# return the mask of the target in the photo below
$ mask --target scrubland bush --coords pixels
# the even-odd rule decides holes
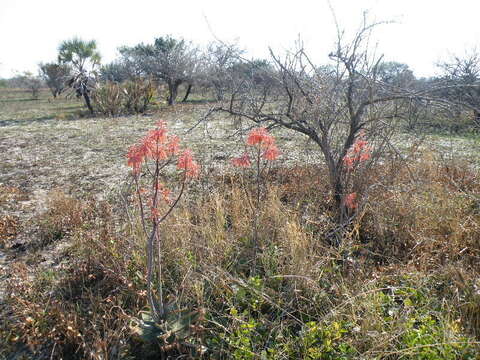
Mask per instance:
[[[25,72],[18,75],[13,78],[9,79],[8,82],[11,87],[15,87],[27,89],[30,91],[33,99],[38,99],[40,89],[43,85],[42,81],[39,77],[35,76],[30,72]]]
[[[331,61],[328,66],[320,67],[312,63],[301,42],[290,52],[276,55],[272,50],[269,62],[258,63],[252,62],[249,67],[241,66],[245,70],[242,76],[233,79],[231,97],[213,110],[220,111],[267,126],[279,126],[290,129],[304,135],[317,145],[323,157],[328,173],[327,179],[330,184],[337,211],[338,232],[332,235],[332,241],[339,244],[343,238],[343,232],[355,216],[357,204],[366,200],[367,189],[359,180],[368,176],[368,171],[381,156],[387,146],[397,124],[394,120],[396,116],[397,102],[418,97],[410,88],[390,85],[381,80],[381,60],[370,47],[369,37],[372,31],[380,23],[370,24],[365,18],[350,40],[339,29],[337,44],[329,56]],[[362,141],[368,150],[362,154],[358,146]],[[355,151],[359,152],[354,156],[349,156]]]
[[[103,115],[110,116],[118,116],[122,112],[123,108],[123,96],[121,86],[113,82],[107,82],[94,90],[92,97],[93,106],[95,111]]]
[[[156,93],[155,86],[151,80],[138,79],[134,80],[128,80],[123,83],[107,82],[103,84],[94,91],[92,97],[94,110],[103,115],[114,117],[123,114],[135,114],[144,113],[154,101]]]
[[[188,88],[184,100],[187,99],[201,64],[201,60],[198,55],[200,50],[192,43],[181,38],[174,38],[171,36],[157,37],[152,44],[147,44],[141,43],[132,47],[124,46],[119,49],[122,57],[122,62],[129,64],[133,64],[145,76],[151,76],[156,80],[162,81],[167,85],[168,91],[168,105],[175,105],[180,85],[187,84]]]
[[[140,80],[142,79],[138,79],[136,80],[130,80],[123,83],[123,90],[125,102],[124,105],[127,112],[132,113],[143,113],[147,110],[149,106],[153,104],[156,96],[156,90],[154,82],[149,79]]]

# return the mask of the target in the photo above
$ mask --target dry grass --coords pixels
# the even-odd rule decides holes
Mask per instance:
[[[369,176],[369,197],[346,235],[348,248],[331,246],[332,206],[323,167],[309,164],[316,161],[311,146],[281,131],[277,133],[287,161],[272,170],[260,217],[258,260],[252,270],[252,210],[248,207],[250,179],[228,169],[229,158],[241,150],[240,138],[224,138],[236,130],[232,123],[219,118],[183,136],[202,157],[202,176],[180,205],[162,226],[165,294],[188,308],[206,310],[203,336],[195,340],[209,348],[205,358],[244,359],[475,359],[479,351],[480,317],[480,177],[470,162],[446,160],[440,153],[427,151],[412,153],[407,162],[394,160],[378,165]],[[0,145],[7,158],[1,169],[0,205],[3,234],[10,234],[0,279],[6,286],[0,308],[0,357],[15,354],[20,358],[107,359],[154,359],[160,355],[131,335],[130,320],[146,307],[144,239],[133,203],[124,160],[125,149],[161,116],[178,135],[193,125],[205,107],[189,104],[162,111],[161,115],[110,119],[49,120],[9,124]],[[24,255],[13,250],[10,245],[21,240],[26,244]],[[179,350],[171,350],[171,359],[179,356]]]
[[[462,180],[470,187],[469,196],[478,196],[480,185],[458,168],[447,176],[445,166],[425,157],[410,167],[409,175],[401,174],[384,191],[372,194],[363,216],[352,229],[352,250],[348,258],[328,242],[325,234],[330,229],[327,204],[318,193],[324,193],[318,181],[321,170],[311,168],[295,169],[302,177],[289,176],[291,169],[277,169],[271,182],[260,220],[259,251],[256,272],[252,278],[251,210],[245,206],[248,196],[239,184],[239,175],[208,178],[211,193],[192,197],[173,213],[162,229],[165,267],[164,287],[167,294],[188,307],[205,309],[207,316],[203,341],[213,358],[256,358],[266,348],[274,359],[302,358],[310,352],[321,354],[318,358],[412,358],[441,359],[472,358],[477,351],[475,334],[479,334],[480,312],[478,254],[480,250],[477,210],[468,202],[460,203],[465,191],[451,188]],[[16,317],[8,326],[11,332],[9,339],[23,342],[38,350],[45,346],[59,356],[75,352],[78,358],[122,358],[144,358],[148,353],[139,353],[139,343],[132,339],[128,323],[145,304],[143,239],[135,215],[135,208],[127,201],[76,203],[70,198],[55,193],[44,216],[59,222],[69,228],[72,246],[57,255],[55,275],[45,269],[34,279],[29,278],[19,263],[10,282],[11,305]],[[76,220],[80,210],[93,215]],[[436,205],[440,197],[442,206],[435,212],[429,208]],[[423,346],[436,348],[431,355]],[[407,216],[406,212],[415,212],[418,216]],[[317,193],[307,191],[316,187]]]

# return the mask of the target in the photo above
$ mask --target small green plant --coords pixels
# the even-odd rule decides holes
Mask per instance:
[[[403,332],[398,345],[397,351],[405,359],[425,360],[456,359],[475,359],[475,350],[471,347],[469,339],[461,333],[459,323],[443,317],[441,313],[434,310],[442,310],[439,306],[433,303],[429,297],[420,289],[407,286],[400,287],[390,287],[388,291],[379,293],[383,318],[386,324],[393,324],[401,318]]]
[[[437,360],[476,359],[475,351],[469,347],[469,341],[466,337],[458,336],[458,327],[453,324],[443,324],[437,320],[431,314],[418,314],[420,315],[410,317],[407,321],[406,326],[406,330],[402,338],[402,342],[405,348],[403,352],[406,354],[408,359],[428,360]],[[444,336],[449,333],[454,336],[451,338]]]
[[[234,359],[239,360],[243,359],[248,360],[252,360],[257,358],[257,356],[254,347],[255,339],[257,336],[255,331],[257,326],[258,325],[254,319],[250,319],[242,323],[236,328],[230,336],[226,337],[226,343],[233,348],[232,355]],[[235,315],[235,309],[232,309],[231,314]]]
[[[312,321],[306,323],[296,338],[292,341],[288,343],[287,347],[290,358],[296,358],[308,360],[340,360],[355,359],[357,352],[351,345],[346,342],[344,338],[348,335],[350,326],[344,322],[334,321],[330,323],[324,324]]]

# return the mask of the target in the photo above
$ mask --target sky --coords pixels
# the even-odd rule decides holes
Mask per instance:
[[[96,39],[104,64],[116,58],[118,46],[152,42],[155,37],[170,35],[187,39],[203,45],[217,38],[225,42],[237,41],[250,57],[268,57],[268,47],[280,52],[290,49],[300,36],[308,52],[317,63],[327,63],[329,52],[333,50],[336,37],[336,31],[332,8],[340,26],[348,35],[358,29],[363,13],[367,9],[372,20],[393,22],[377,27],[373,40],[386,60],[392,60],[408,64],[418,77],[435,75],[438,70],[435,64],[455,54],[461,55],[476,47],[480,49],[480,28],[478,21],[480,10],[480,0],[330,0],[330,8],[328,0],[236,0],[84,0],[80,1],[64,0],[0,0],[0,77],[7,78],[24,71],[38,72],[38,63],[55,61],[60,41],[77,36],[86,40]]]

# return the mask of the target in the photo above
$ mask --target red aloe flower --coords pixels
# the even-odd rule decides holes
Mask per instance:
[[[356,192],[354,192],[347,195],[346,194],[345,201],[345,206],[351,209],[353,209],[357,208],[358,205],[356,201],[357,197],[357,196]]]
[[[354,151],[355,153],[359,153],[364,149],[365,149],[368,144],[368,142],[367,141],[362,139],[363,138],[360,138],[356,140],[353,146]]]
[[[146,148],[141,145],[133,145],[129,148],[127,156],[127,165],[132,167],[133,171],[134,174],[138,174],[140,172],[141,166],[142,163],[146,155]]]
[[[189,177],[194,177],[198,176],[199,172],[199,167],[195,160],[194,161],[192,153],[190,149],[185,149],[181,155],[179,156],[177,166],[178,169],[182,169],[186,171],[186,176]]]
[[[171,191],[163,184],[161,183],[157,183],[156,189],[162,197],[162,198],[166,203],[170,203],[171,202],[170,195]]]
[[[371,157],[371,148],[368,144],[368,141],[364,140],[364,132],[361,132],[343,159],[343,161],[348,170],[353,170],[355,164],[365,161],[369,160]]]
[[[268,133],[267,129],[263,127],[258,127],[260,128],[255,128],[250,131],[247,140],[247,144],[250,145],[260,145],[264,147],[268,147],[274,143],[274,138]]]
[[[148,139],[152,142],[158,143],[162,144],[166,142],[167,136],[167,129],[165,128],[155,128],[157,129],[150,130],[147,135],[147,139]]]
[[[280,154],[280,152],[275,144],[272,144],[266,149],[262,156],[264,158],[267,160],[272,161],[277,159]]]
[[[170,136],[168,140],[167,147],[167,151],[170,156],[175,155],[179,152],[180,148],[180,140],[178,136]]]
[[[366,161],[370,159],[371,158],[371,154],[368,152],[364,152],[360,154],[359,161]]]
[[[149,150],[149,155],[152,159],[157,160],[163,160],[167,159],[169,154],[168,155],[167,149],[164,144],[156,143],[150,143]]]
[[[232,164],[237,167],[250,167],[251,165],[251,163],[249,155],[246,151],[243,155],[237,158],[235,158],[232,160]]]

